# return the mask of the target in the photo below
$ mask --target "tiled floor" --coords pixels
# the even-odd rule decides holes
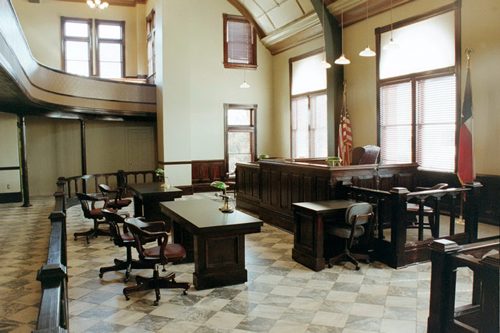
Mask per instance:
[[[154,292],[131,293],[131,299],[127,302],[122,294],[124,272],[108,272],[99,280],[98,273],[99,267],[113,264],[113,258],[123,258],[126,250],[114,246],[108,238],[101,236],[86,244],[84,238],[72,239],[73,232],[85,230],[91,226],[91,221],[83,219],[80,206],[68,209],[68,252],[70,332],[321,332],[425,332],[429,301],[430,263],[425,263],[397,270],[391,269],[380,263],[362,264],[360,272],[348,267],[337,266],[316,273],[291,260],[292,235],[265,224],[261,233],[246,236],[246,255],[248,282],[244,284],[199,291],[191,288],[185,296],[178,290],[161,290],[160,306],[153,306]],[[2,205],[0,241],[5,252],[1,254],[0,281],[4,282],[0,288],[0,332],[30,332],[35,325],[41,286],[36,280],[36,271],[46,259],[49,228],[48,216],[54,202],[49,199],[34,200],[31,209],[20,208],[18,204]],[[466,303],[471,299],[471,273],[467,270],[460,270],[457,302]],[[192,281],[193,264],[169,266],[175,272],[179,281]],[[132,271],[131,285],[135,274],[151,275],[151,270]],[[204,197],[199,194],[192,199]]]

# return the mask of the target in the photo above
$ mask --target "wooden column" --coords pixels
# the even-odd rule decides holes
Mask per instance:
[[[86,125],[85,120],[81,119],[80,121],[81,139],[81,169],[82,175],[86,175],[87,173],[87,168],[86,147]],[[82,181],[82,190],[85,194],[87,192],[86,185],[86,181],[84,178]]]
[[[390,192],[391,194],[391,205],[392,209],[391,216],[391,246],[393,251],[391,260],[393,264],[393,267],[398,267],[406,265],[406,259],[405,250],[407,234],[406,228],[407,214],[407,195],[409,192],[407,188],[403,187],[393,187]]]
[[[22,182],[22,187],[23,207],[27,207],[31,206],[30,202],[29,193],[29,187],[28,166],[27,162],[26,139],[26,122],[25,115],[19,115],[18,118],[18,123],[20,150],[20,157],[21,161],[20,162]]]
[[[326,59],[332,67],[327,70],[327,115],[328,155],[333,156],[337,155],[337,150],[338,126],[342,104],[342,95],[344,76],[343,66],[334,64],[335,59],[341,55],[342,51],[342,41],[340,24],[336,19],[329,11],[326,7],[323,0],[310,0],[323,26]]]
[[[476,182],[465,184],[465,186],[471,190],[466,193],[466,198],[464,206],[465,227],[465,231],[467,235],[467,241],[472,242],[477,241],[478,233],[478,222],[479,210],[480,190],[483,184]]]

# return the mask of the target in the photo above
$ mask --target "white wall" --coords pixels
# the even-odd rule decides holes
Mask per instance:
[[[17,116],[12,114],[0,113],[0,167],[19,167],[20,165],[19,159],[18,142]],[[20,183],[20,170],[0,170],[0,193],[21,192]]]
[[[225,69],[223,65],[223,13],[240,14],[226,1],[173,0],[166,2],[156,2],[156,13],[161,12],[163,18],[162,33],[162,49],[157,55],[161,54],[161,63],[156,71],[162,73],[161,85],[162,105],[161,110],[162,140],[163,149],[159,155],[166,162],[178,162],[196,160],[215,160],[224,158],[224,130],[223,107],[224,103],[257,104],[257,153],[269,151],[273,145],[272,124],[272,81],[272,57],[259,41],[257,46],[258,54],[258,69],[246,71],[246,77],[251,89],[238,88],[243,80],[243,69]],[[172,184],[182,185],[191,184],[191,167],[187,164],[166,167]]]

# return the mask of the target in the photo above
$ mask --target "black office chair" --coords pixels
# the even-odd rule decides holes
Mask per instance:
[[[90,230],[83,232],[74,232],[74,239],[76,240],[78,236],[86,236],[87,245],[89,242],[89,237],[96,237],[99,235],[109,235],[109,231],[100,229],[99,225],[103,224],[107,224],[105,220],[103,215],[102,210],[106,205],[108,201],[107,198],[101,198],[94,196],[82,193],[76,193],[81,205],[82,210],[85,218],[92,219],[94,223],[92,228]],[[102,207],[97,207],[95,203],[102,201]]]
[[[104,197],[107,197],[108,199],[106,207],[115,209],[119,210],[131,204],[132,200],[130,199],[122,198],[125,192],[125,188],[118,187],[113,189],[106,184],[99,184],[99,189]]]
[[[373,209],[371,204],[367,203],[354,203],[347,208],[345,218],[345,222],[328,225],[326,229],[327,234],[344,239],[344,250],[339,254],[329,259],[328,266],[331,267],[336,263],[347,260],[353,263],[358,271],[359,269],[359,264],[358,260],[365,260],[369,263],[370,259],[369,254],[352,253],[351,249],[355,240],[361,238],[364,234],[368,244],[373,231]]]

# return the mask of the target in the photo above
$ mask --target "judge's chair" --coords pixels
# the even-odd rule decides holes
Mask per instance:
[[[125,224],[134,237],[135,243],[135,247],[139,256],[139,263],[145,267],[153,269],[153,276],[149,278],[140,276],[136,276],[136,285],[127,287],[123,289],[123,293],[127,300],[129,300],[129,294],[136,291],[154,289],[156,294],[156,299],[153,305],[158,305],[160,298],[160,288],[178,288],[183,289],[183,295],[190,288],[189,283],[175,282],[175,273],[169,272],[164,276],[160,276],[159,266],[163,266],[162,272],[166,272],[165,267],[166,263],[174,263],[182,261],[186,256],[186,252],[183,246],[179,244],[168,244],[168,239],[170,234],[165,231],[158,232],[153,232],[145,230],[149,224],[136,219],[126,219]],[[157,246],[145,248],[144,243],[153,239],[157,240]]]
[[[99,226],[102,224],[107,224],[104,218],[102,211],[103,208],[106,207],[108,201],[106,197],[102,198],[82,193],[75,193],[79,201],[85,218],[92,219],[94,223],[92,228],[90,230],[83,232],[78,232],[74,233],[74,237],[75,241],[79,236],[85,236],[88,244],[89,242],[89,237],[96,237],[99,235],[104,235],[109,236],[109,231],[100,229]],[[103,202],[99,208],[97,202]]]
[[[330,267],[339,262],[347,260],[355,265],[356,270],[359,270],[359,264],[358,260],[365,260],[369,263],[370,259],[369,254],[352,253],[351,249],[355,241],[363,236],[365,236],[366,243],[370,243],[373,225],[373,210],[371,204],[367,203],[354,203],[347,208],[344,222],[328,225],[326,229],[327,234],[344,239],[344,249],[341,253],[329,259],[328,266]]]
[[[407,202],[407,215],[408,219],[407,228],[419,228],[418,237],[419,241],[423,240],[423,229],[430,229],[433,238],[439,238],[439,220],[437,216],[436,217],[437,212],[433,206],[432,208],[432,202],[425,205],[423,204],[426,203],[425,197],[418,202]],[[444,189],[448,187],[448,183],[439,183],[431,187],[417,187],[416,191],[433,190]],[[420,218],[420,209],[422,209],[422,215]],[[427,223],[423,220],[427,216]],[[435,205],[435,199],[434,202]]]
[[[132,248],[135,247],[135,241],[132,233],[130,233],[125,222],[124,216],[117,213],[116,211],[108,209],[102,209],[102,212],[109,226],[110,233],[114,243],[117,246],[126,248],[126,260],[114,259],[114,266],[101,267],[99,271],[99,277],[102,278],[105,272],[125,270],[125,276],[124,281],[127,282],[129,278],[132,268],[138,269],[140,268],[144,268],[139,261],[132,259]]]
[[[374,164],[378,163],[378,160],[380,152],[380,147],[373,145],[367,145],[362,147],[355,147],[352,152],[352,160],[351,164],[353,165],[370,164]]]
[[[107,184],[99,184],[99,189],[104,197],[108,197],[108,201],[106,207],[115,209],[119,210],[131,204],[132,200],[131,199],[127,199],[121,198],[125,192],[125,188],[119,187],[114,189],[110,188]]]

